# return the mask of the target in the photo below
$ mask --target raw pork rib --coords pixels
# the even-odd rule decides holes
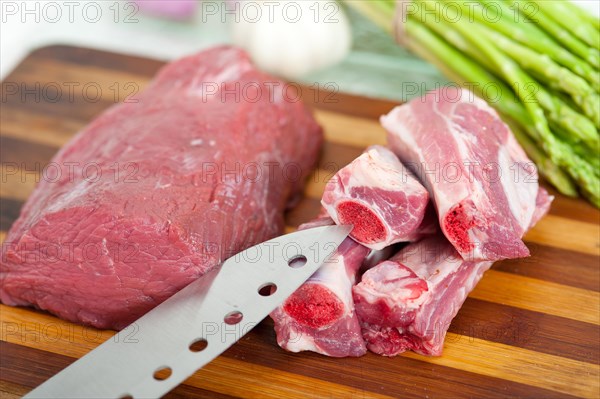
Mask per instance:
[[[409,171],[405,168],[391,151],[381,146],[371,146],[360,156],[337,173],[326,185],[321,203],[337,224],[353,224],[354,228],[350,234],[356,241],[372,249],[381,249],[397,242],[412,241],[420,236],[419,227],[422,223],[429,200],[429,196],[426,190]]]
[[[409,349],[425,355],[441,355],[445,336],[451,322],[469,294],[493,262],[464,260],[443,235],[435,235],[406,247],[388,261],[383,262],[364,273],[362,280],[353,290],[356,311],[363,329],[363,336],[370,351],[391,357]],[[548,210],[552,199],[543,188],[540,188],[534,225]]]
[[[360,283],[355,286],[353,291],[356,311],[362,325],[364,338],[370,351],[382,355],[393,356],[408,350],[427,355],[441,355],[445,335],[451,321],[457,313],[469,292],[474,288],[485,271],[492,265],[492,261],[482,261],[476,262],[463,260],[450,243],[442,235],[435,235],[406,247],[389,260],[384,262],[365,272]]]
[[[270,314],[274,321],[278,344],[288,351],[296,352],[308,350],[334,357],[360,356],[366,353],[366,347],[361,334],[361,328],[355,313],[352,297],[352,287],[355,283],[358,271],[369,250],[348,237],[339,247],[328,263],[324,264],[317,272],[278,308]],[[299,226],[299,230],[334,224],[332,218],[324,217]]]
[[[280,234],[283,226],[282,214],[289,200],[303,185],[303,175],[293,179],[281,170],[291,163],[307,174],[315,162],[322,139],[322,131],[302,103],[286,101],[283,90],[284,83],[256,70],[245,53],[235,48],[219,47],[176,61],[164,67],[135,103],[124,103],[110,108],[85,128],[53,158],[53,163],[65,168],[59,182],[42,181],[30,197],[9,233],[3,246],[0,270],[0,299],[8,305],[30,305],[47,310],[65,319],[104,328],[122,328],[236,252]],[[99,179],[85,179],[81,169],[92,164],[100,168]],[[69,165],[74,165],[72,173],[67,173]]]
[[[381,118],[381,122],[388,132],[388,144],[404,164],[413,170],[427,188],[436,206],[441,228],[447,238],[465,259],[480,260],[495,260],[528,256],[529,251],[521,239],[532,220],[538,192],[537,170],[518,144],[509,129],[491,107],[468,91],[452,87],[445,87],[396,108]]]

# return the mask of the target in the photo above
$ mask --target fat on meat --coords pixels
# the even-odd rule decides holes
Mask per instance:
[[[441,230],[463,258],[475,261],[525,257],[530,253],[521,238],[531,223],[536,206],[539,185],[537,170],[517,142],[508,127],[488,104],[467,90],[454,87],[444,87],[396,108],[380,119],[388,134],[388,145],[406,166],[412,170],[428,190],[437,211]]]
[[[356,241],[371,249],[378,250],[399,242],[413,241],[423,235],[422,226],[429,201],[428,192],[390,150],[382,146],[375,145],[366,149],[364,153],[338,172],[326,185],[321,202],[324,208],[337,224],[347,224],[355,226],[349,235]],[[432,223],[425,223],[425,227],[432,227]]]
[[[394,356],[407,350],[411,350],[421,354],[437,356],[441,355],[445,336],[451,322],[469,294],[480,280],[486,270],[492,266],[492,261],[476,261],[463,258],[441,233],[406,246],[389,260],[380,263],[363,274],[361,282],[352,289],[356,312],[361,323],[364,338],[370,351],[387,356]],[[547,212],[553,199],[544,189],[540,187],[534,221],[530,228]]]

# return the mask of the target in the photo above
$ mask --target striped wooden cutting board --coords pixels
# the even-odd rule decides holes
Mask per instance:
[[[268,398],[501,397],[575,397],[598,398],[600,394],[600,298],[599,293],[600,213],[585,202],[558,196],[549,215],[525,237],[533,254],[531,258],[496,263],[469,297],[451,326],[442,357],[431,358],[409,353],[391,359],[370,354],[358,359],[332,359],[312,353],[290,354],[277,347],[271,321],[265,321],[223,355],[193,376],[167,396],[172,397],[219,398],[223,397]],[[2,84],[2,101],[0,146],[2,169],[0,228],[4,237],[52,155],[76,132],[102,110],[144,86],[162,63],[145,59],[79,48],[57,46],[41,49],[30,55]],[[43,312],[0,305],[0,397],[12,398],[24,394],[111,336],[113,332],[86,328],[62,321]],[[316,92],[304,89],[303,98],[315,107],[316,116],[325,128],[327,140],[319,167],[307,184],[304,199],[287,217],[288,230],[317,214],[323,185],[336,169],[351,161],[366,145],[384,142],[384,132],[375,119],[394,104],[334,93]]]

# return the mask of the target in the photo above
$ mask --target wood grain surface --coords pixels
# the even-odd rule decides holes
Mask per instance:
[[[600,398],[600,212],[583,201],[558,196],[549,215],[524,238],[532,253],[530,258],[496,263],[469,297],[450,327],[443,356],[432,358],[409,353],[391,359],[370,354],[357,359],[332,359],[312,353],[290,354],[276,346],[271,320],[266,320],[221,356],[166,396],[173,398],[375,398],[408,397],[439,398],[455,397]],[[40,48],[29,56],[2,83],[0,154],[2,173],[0,193],[0,236],[2,240],[55,152],[81,128],[109,106],[124,99],[135,90],[141,90],[162,64],[158,61],[66,46]],[[0,305],[0,398],[20,397],[113,335],[113,331],[101,331],[65,322],[44,312]],[[386,102],[302,88],[303,99],[315,109],[316,116],[325,129],[326,142],[318,168],[308,180],[304,198],[286,217],[288,231],[317,214],[324,184],[335,171],[353,159],[368,145],[385,142],[384,132],[377,122],[378,116],[390,110],[395,104]]]

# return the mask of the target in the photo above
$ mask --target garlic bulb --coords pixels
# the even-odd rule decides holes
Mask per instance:
[[[290,79],[294,79],[311,72],[336,64],[344,58],[350,49],[352,40],[350,27],[347,19],[339,4],[331,0],[288,0],[270,1],[239,1],[237,21],[232,25],[232,36],[234,43],[248,51],[256,64],[265,71]]]

